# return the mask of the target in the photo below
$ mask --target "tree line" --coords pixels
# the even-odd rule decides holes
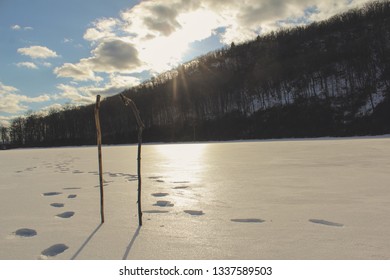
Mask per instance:
[[[381,134],[390,133],[389,113],[390,109],[390,1],[378,1],[333,17],[324,21],[273,32],[241,44],[235,44],[209,53],[155,77],[138,86],[126,90],[122,94],[134,100],[138,107],[145,124],[144,141],[190,141],[293,137],[339,136]],[[14,119],[8,128],[1,127],[1,141],[17,146],[42,146],[94,144],[96,140],[92,105],[80,107],[69,107],[63,110],[52,111],[46,115],[35,113]],[[103,99],[100,109],[103,143],[125,143],[137,141],[136,123],[117,95]]]

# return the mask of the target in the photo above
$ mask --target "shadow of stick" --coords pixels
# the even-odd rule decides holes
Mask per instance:
[[[126,260],[127,259],[133,245],[135,241],[139,234],[141,227],[139,226],[135,232],[127,248],[126,247],[126,251],[122,259],[122,260]]]
[[[71,260],[75,260],[76,258],[85,247],[90,241],[97,232],[101,227],[104,224],[99,224],[97,227],[90,235],[85,241],[75,254],[72,256]]]

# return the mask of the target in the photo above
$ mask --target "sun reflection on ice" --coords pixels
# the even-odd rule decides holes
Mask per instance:
[[[156,145],[155,148],[156,152],[160,154],[162,167],[165,169],[165,174],[173,180],[178,183],[183,182],[183,184],[187,182],[195,183],[199,182],[202,173],[207,167],[205,156],[208,144],[167,144],[165,145]]]

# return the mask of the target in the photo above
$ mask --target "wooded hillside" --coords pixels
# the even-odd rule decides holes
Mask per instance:
[[[381,134],[390,133],[390,1],[372,3],[365,6],[333,17],[325,21],[259,36],[255,40],[209,53],[124,92],[124,94],[134,100],[138,107],[145,124],[144,141],[189,141],[294,137],[341,136]],[[45,116],[35,113],[13,120],[9,129],[2,128],[1,138],[17,146],[42,146],[95,144],[95,131],[93,110],[92,106],[72,107],[59,111],[53,111]],[[136,122],[118,95],[103,99],[100,110],[103,144],[137,142]]]

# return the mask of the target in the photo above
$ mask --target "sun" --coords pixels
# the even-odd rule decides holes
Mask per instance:
[[[180,64],[184,53],[187,51],[189,44],[187,41],[179,37],[177,33],[175,33],[168,37],[161,37],[155,38],[143,44],[143,47],[140,51],[140,60],[145,61],[152,70],[159,73],[165,71],[169,70],[176,66]]]
[[[139,55],[141,60],[146,62],[153,71],[157,72],[161,72],[172,69],[180,64],[185,54],[189,51],[189,47],[192,42],[203,40],[213,35],[213,30],[218,27],[218,21],[214,13],[206,10],[199,10],[187,13],[180,15],[177,19],[180,27],[168,36],[156,36],[151,39],[140,42]]]

